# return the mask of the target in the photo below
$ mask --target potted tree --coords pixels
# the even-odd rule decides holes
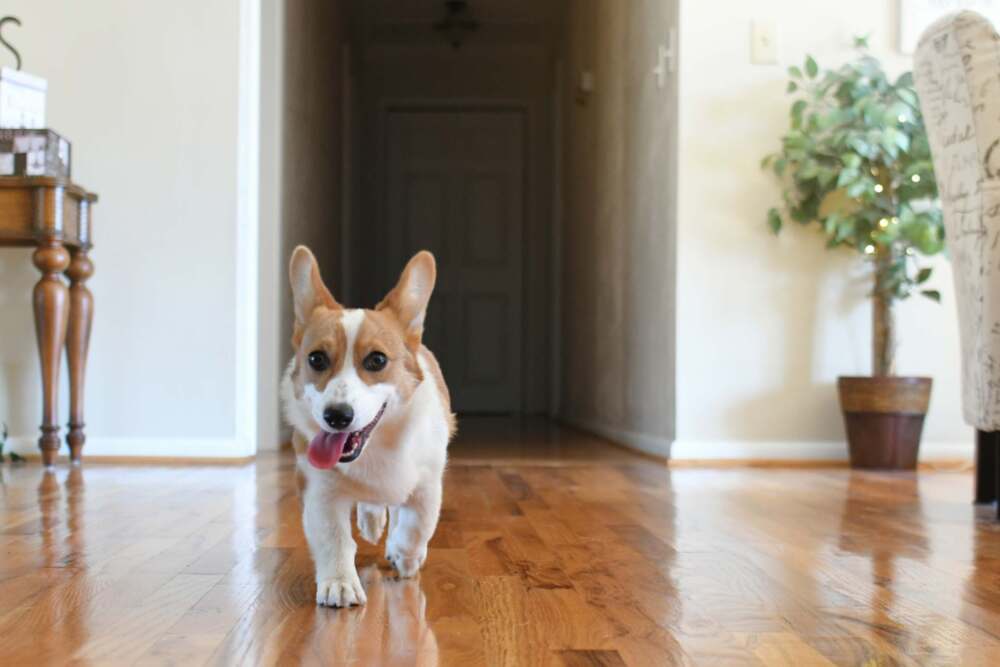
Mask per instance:
[[[807,55],[803,67],[790,67],[787,91],[796,97],[790,108],[790,126],[779,151],[764,158],[762,165],[781,180],[783,206],[769,209],[766,220],[776,235],[787,221],[814,226],[824,235],[828,249],[847,248],[860,253],[872,270],[872,377],[839,377],[838,386],[853,467],[912,469],[916,464],[920,436],[933,382],[925,377],[900,377],[895,374],[896,331],[893,304],[916,293],[940,302],[939,291],[925,288],[933,270],[923,260],[944,250],[944,231],[940,209],[935,204],[937,191],[926,133],[910,72],[890,81],[878,60],[867,52],[866,38],[855,39],[859,57],[839,68],[821,72],[814,58]]]

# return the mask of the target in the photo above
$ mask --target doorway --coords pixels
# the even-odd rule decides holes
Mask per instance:
[[[525,186],[525,119],[522,110],[500,107],[399,105],[388,108],[382,116],[386,159],[379,179],[384,185],[380,227],[391,261],[383,264],[382,284],[392,284],[407,259],[420,249],[430,250],[437,258],[437,284],[427,320],[425,343],[437,356],[450,386],[455,410],[464,413],[517,413],[522,406],[521,383],[524,196]]]
[[[342,115],[351,117],[347,181],[340,190],[352,193],[353,209],[344,218],[350,267],[342,282],[352,286],[346,295],[349,302],[370,307],[394,284],[407,259],[422,248],[435,253],[439,276],[426,319],[425,342],[439,359],[457,412],[464,414],[551,414],[555,323],[557,319],[554,250],[554,152],[555,45],[550,14],[539,14],[510,32],[485,31],[456,50],[431,28],[436,7],[431,3],[421,21],[397,21],[403,8],[392,2],[376,13],[369,3],[356,3],[343,81],[349,90]]]
[[[440,0],[309,0],[284,7],[272,50],[284,51],[281,85],[262,85],[262,92],[277,91],[274,114],[262,120],[262,127],[275,127],[280,161],[262,157],[262,169],[281,173],[280,211],[264,209],[264,218],[280,220],[280,234],[269,256],[276,285],[293,246],[302,242],[313,248],[335,296],[346,304],[371,308],[391,289],[409,253],[423,246],[437,253],[441,279],[430,305],[426,342],[441,359],[459,413],[547,414],[630,441],[668,443],[674,431],[673,351],[675,275],[677,78],[655,78],[653,67],[676,40],[677,2],[567,3],[560,0],[472,0],[469,10],[478,27],[456,38],[438,28],[448,7]],[[290,329],[291,311],[284,279],[280,283],[281,327]],[[277,358],[287,358],[288,330],[274,336]]]

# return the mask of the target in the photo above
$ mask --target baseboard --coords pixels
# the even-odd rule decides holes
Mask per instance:
[[[613,442],[642,453],[665,459],[671,457],[671,439],[613,427],[597,422],[559,415],[558,420],[571,426],[603,437]]]
[[[843,441],[701,441],[679,440],[671,445],[671,460],[743,460],[804,461],[846,461],[848,457],[847,444]],[[975,454],[973,442],[924,441],[921,445],[919,458],[921,462],[973,460]]]
[[[849,458],[845,441],[765,441],[733,440],[711,441],[677,440],[626,430],[587,420],[582,420],[564,416],[559,419],[571,426],[596,434],[618,444],[643,453],[676,461],[779,461],[832,462],[845,461]],[[975,455],[974,443],[970,437],[967,441],[926,441],[921,444],[920,462],[941,462],[972,461]]]
[[[671,448],[671,458],[677,460],[722,460],[731,459],[750,460],[754,459],[775,460],[830,461],[845,460],[847,457],[846,444],[841,442],[809,441],[744,441],[738,440],[716,441],[686,441],[680,440],[674,442]]]
[[[146,459],[197,459],[216,460],[227,459],[240,460],[253,456],[255,452],[249,451],[247,446],[234,438],[195,438],[103,437],[88,437],[84,449],[84,457],[119,459],[141,458]],[[18,437],[8,440],[11,451],[26,456],[38,455],[37,438]],[[66,453],[65,444],[60,453]]]

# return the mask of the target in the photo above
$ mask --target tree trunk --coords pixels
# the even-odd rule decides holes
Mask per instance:
[[[873,297],[873,375],[877,377],[895,375],[895,354],[896,348],[894,302],[893,295],[884,283],[888,272],[888,268],[892,262],[892,250],[888,248],[880,248],[876,261],[876,282]]]

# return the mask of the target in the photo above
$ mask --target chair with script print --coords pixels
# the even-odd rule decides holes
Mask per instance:
[[[915,55],[914,78],[927,128],[953,269],[961,342],[963,418],[977,431],[977,466],[975,502],[988,504],[998,499],[998,467],[1000,463],[1000,38],[990,22],[975,12],[963,11],[942,18],[930,26],[921,37]]]

